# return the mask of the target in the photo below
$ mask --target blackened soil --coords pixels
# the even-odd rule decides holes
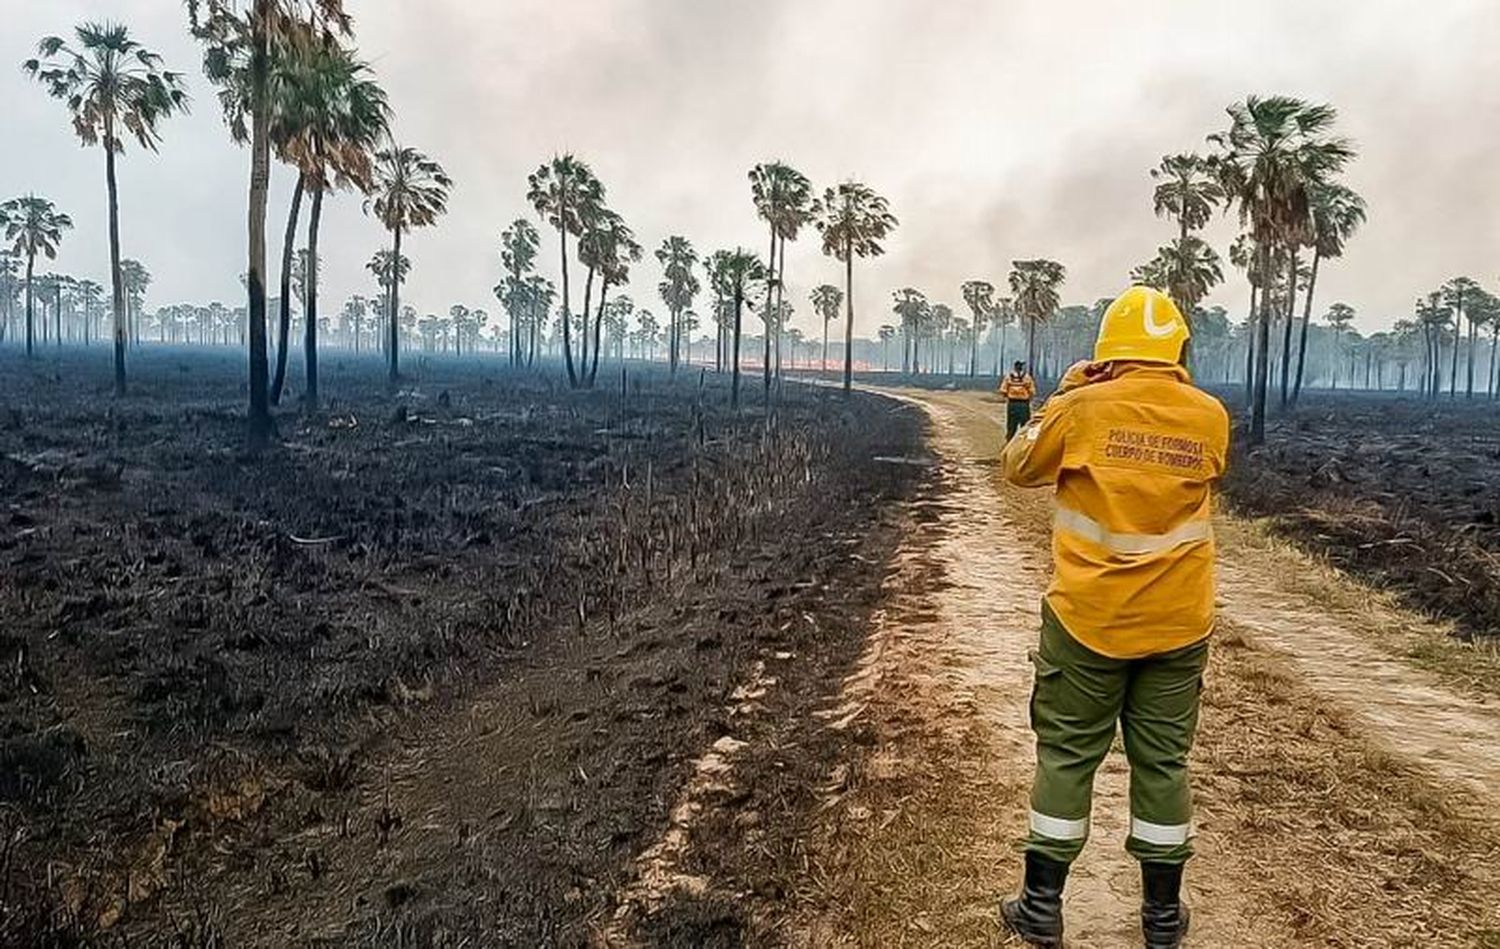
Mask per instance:
[[[135,356],[132,395],[115,402],[102,352],[27,364],[0,359],[0,822],[5,821],[0,942],[63,942],[129,932],[145,944],[446,943],[483,931],[489,944],[579,944],[609,913],[632,860],[656,833],[693,757],[725,732],[729,695],[753,665],[793,653],[791,717],[830,690],[853,659],[897,530],[888,513],[912,491],[920,469],[871,461],[915,453],[921,425],[913,413],[878,399],[789,385],[771,424],[759,411],[728,412],[725,386],[711,374],[632,371],[627,383],[588,393],[565,392],[551,374],[511,373],[487,357],[416,363],[399,394],[386,394],[378,363],[332,355],[325,360],[327,406],[315,417],[283,410],[279,444],[257,457],[244,453],[240,357],[145,351]]]
[[[1315,398],[1295,415],[1271,421],[1265,446],[1239,458],[1227,485],[1230,501],[1246,513],[1270,518],[1278,530],[1377,586],[1394,590],[1409,606],[1453,621],[1463,637],[1500,636],[1500,406],[1481,397],[1452,403],[1445,397],[1437,401],[1352,396]]]

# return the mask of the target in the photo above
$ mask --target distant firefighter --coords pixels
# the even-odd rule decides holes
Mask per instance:
[[[1031,719],[1037,746],[1023,891],[1002,905],[1004,923],[1033,945],[1062,944],[1062,893],[1070,865],[1088,837],[1093,777],[1120,724],[1131,770],[1128,851],[1142,863],[1142,926],[1148,948],[1179,947],[1189,925],[1180,894],[1183,866],[1192,853],[1188,757],[1198,720],[1201,684],[1214,617],[1214,543],[1211,524],[1212,490],[1225,471],[1229,434],[1228,415],[1217,400],[1195,387],[1181,360],[1190,329],[1172,300],[1155,289],[1133,286],[1112,303],[1102,320],[1093,360],[1070,367],[1056,393],[1002,452],[1006,479],[1022,487],[1055,486],[1054,577],[1045,599],[1039,647],[1030,654],[1036,670]]]
[[[1006,442],[1010,441],[1019,429],[1025,426],[1031,418],[1031,406],[1036,394],[1036,385],[1024,362],[1018,361],[1013,364],[1012,371],[1003,377],[998,388],[999,394],[1007,400]]]

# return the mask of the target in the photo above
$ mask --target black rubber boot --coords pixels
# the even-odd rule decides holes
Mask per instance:
[[[1142,862],[1143,900],[1141,913],[1143,935],[1147,949],[1179,949],[1189,928],[1190,911],[1181,901],[1181,884],[1184,866],[1177,864]]]
[[[1001,915],[1004,924],[1031,945],[1045,947],[1061,947],[1063,933],[1062,898],[1069,866],[1029,852],[1025,856],[1025,877],[1021,895],[1002,902]]]

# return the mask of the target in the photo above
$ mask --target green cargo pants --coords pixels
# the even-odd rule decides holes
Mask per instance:
[[[1014,437],[1015,433],[1029,422],[1031,417],[1031,402],[1023,400],[1008,400],[1007,405],[1006,440],[1007,444]]]
[[[1181,864],[1191,856],[1191,802],[1188,778],[1188,758],[1198,719],[1201,684],[1209,646],[1206,641],[1176,651],[1139,660],[1117,660],[1094,653],[1072,637],[1044,605],[1040,646],[1030,654],[1036,670],[1030,717],[1037,741],[1037,763],[1031,798],[1030,831],[1025,848],[1055,861],[1070,863],[1080,854],[1088,836],[1094,774],[1112,745],[1118,720],[1130,769],[1131,825],[1125,849],[1139,860]]]

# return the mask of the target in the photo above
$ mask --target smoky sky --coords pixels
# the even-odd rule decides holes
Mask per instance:
[[[590,162],[648,251],[627,293],[660,313],[653,249],[669,234],[684,234],[702,251],[740,245],[765,254],[767,237],[750,204],[746,172],[756,161],[784,159],[822,186],[857,176],[887,196],[901,222],[884,257],[856,265],[857,330],[865,336],[890,319],[890,291],[910,284],[962,311],[959,283],[972,278],[1003,284],[1013,258],[1052,257],[1068,267],[1064,302],[1088,303],[1121,290],[1131,269],[1173,236],[1173,225],[1152,215],[1149,170],[1163,154],[1206,148],[1203,137],[1226,126],[1225,105],[1248,94],[1284,93],[1332,103],[1361,154],[1346,178],[1369,201],[1370,222],[1320,275],[1319,312],[1336,299],[1352,304],[1367,331],[1406,315],[1415,296],[1460,273],[1494,287],[1500,278],[1500,60],[1500,5],[1488,0],[1258,0],[1252,4],[1202,0],[755,0],[350,0],[360,51],[373,63],[396,108],[395,136],[441,160],[457,182],[447,218],[406,243],[415,266],[404,296],[425,314],[460,303],[497,312],[498,235],[512,218],[533,215],[524,200],[526,174],[555,152],[573,152]],[[129,149],[120,167],[124,251],[155,274],[147,305],[240,300],[248,153],[230,143],[179,0],[3,0],[5,29],[0,34],[0,193],[47,195],[76,220],[55,269],[100,277],[107,271],[103,154],[77,145],[63,108],[18,69],[39,38],[87,19],[119,19],[189,79],[194,112],[166,122],[160,155]],[[374,288],[362,265],[388,240],[352,194],[328,202],[323,241],[326,305]],[[793,247],[787,271],[798,324],[813,333],[807,290],[842,277],[808,232]],[[269,228],[273,276],[293,173],[275,168]],[[1228,282],[1209,300],[1241,313],[1248,299],[1243,280],[1226,266]],[[1234,218],[1220,219],[1207,234],[1222,253],[1238,229]],[[555,237],[544,230],[543,270],[556,272]]]

